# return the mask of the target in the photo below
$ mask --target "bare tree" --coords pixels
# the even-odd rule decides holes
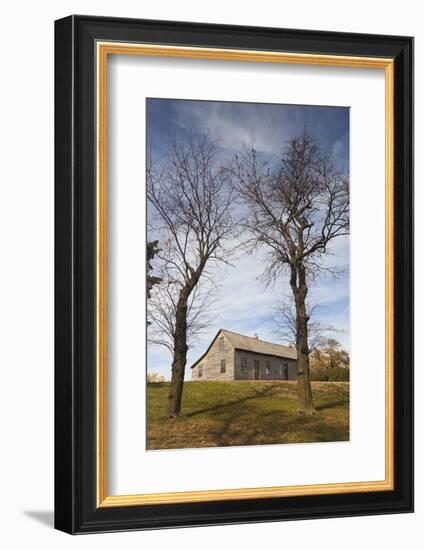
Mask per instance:
[[[318,144],[305,129],[302,134],[290,140],[276,168],[261,159],[261,155],[255,150],[246,151],[235,158],[231,170],[239,192],[249,209],[244,225],[252,234],[251,246],[266,246],[268,254],[267,276],[272,279],[282,272],[288,273],[296,311],[296,346],[298,357],[298,389],[300,410],[310,414],[315,413],[310,382],[308,329],[309,316],[305,305],[311,279],[324,270],[328,270],[323,260],[328,251],[329,244],[335,239],[349,233],[349,176],[336,171],[330,159],[323,155]]]
[[[173,357],[176,332],[176,327],[177,311],[181,285],[175,282],[167,280],[165,283],[157,287],[152,291],[148,306],[148,313],[152,326],[149,332],[149,342],[165,347]],[[200,281],[196,286],[188,299],[187,312],[187,327],[186,331],[187,339],[187,349],[196,343],[200,337],[213,321],[214,303],[214,294],[212,285],[202,285]]]
[[[275,304],[273,308],[272,318],[276,336],[281,340],[283,340],[291,345],[296,346],[297,330],[297,320],[296,309],[293,300],[283,299]],[[317,319],[316,316],[319,309],[319,304],[310,305],[306,302],[306,313],[309,318],[308,325],[308,343],[310,351],[322,348],[327,342],[329,338],[329,334],[343,332],[338,329]]]
[[[172,373],[167,406],[167,415],[173,419],[180,414],[188,345],[187,341],[190,336],[190,315],[194,310],[193,294],[201,279],[206,280],[211,276],[206,267],[215,262],[228,262],[228,254],[224,247],[225,241],[231,237],[233,230],[231,211],[233,196],[229,175],[220,162],[220,152],[216,142],[212,142],[207,135],[190,135],[174,139],[167,158],[156,163],[149,156],[147,164],[147,194],[157,225],[154,230],[161,236],[162,249],[158,256],[163,265],[165,291],[168,299],[166,309],[153,319],[157,327],[168,318],[167,325],[162,327],[172,348]],[[200,309],[196,316],[199,324]]]

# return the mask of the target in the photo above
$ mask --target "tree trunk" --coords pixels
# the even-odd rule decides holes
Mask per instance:
[[[171,381],[169,389],[167,405],[167,415],[171,418],[175,418],[180,415],[182,399],[187,352],[187,302],[189,295],[189,290],[185,287],[181,292],[178,301],[176,311],[174,343]]]
[[[307,330],[307,316],[297,313],[297,333],[296,344],[298,359],[297,365],[298,385],[299,407],[301,411],[312,415],[315,411],[313,404],[310,376],[309,353]]]
[[[292,272],[291,284],[295,300],[296,312],[296,338],[297,360],[297,375],[299,406],[299,410],[307,414],[313,414],[316,412],[313,403],[310,374],[308,334],[308,325],[309,317],[306,310],[306,297],[308,290],[306,282],[305,272],[303,266],[298,266],[295,278]]]

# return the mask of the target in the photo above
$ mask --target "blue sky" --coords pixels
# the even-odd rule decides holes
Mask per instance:
[[[148,99],[146,107],[147,139],[151,145],[154,158],[166,155],[171,137],[180,132],[189,131],[196,133],[208,132],[211,139],[218,139],[223,156],[230,158],[244,146],[253,147],[262,152],[269,161],[277,161],[288,139],[302,131],[305,125],[324,151],[332,156],[337,168],[347,172],[349,168],[349,109],[345,107],[287,105],[162,99]],[[217,273],[219,283],[214,321],[209,329],[194,347],[189,348],[186,378],[190,377],[190,366],[205,350],[220,327],[247,335],[258,334],[261,339],[284,343],[278,338],[272,318],[272,309],[275,302],[290,293],[288,282],[282,278],[276,285],[266,287],[259,280],[264,262],[265,251],[258,251],[251,255],[239,255],[233,263],[233,267],[220,267]],[[345,236],[333,241],[331,253],[325,260],[328,264],[346,268],[346,272],[336,279],[320,278],[310,288],[311,301],[319,304],[317,319],[333,326],[340,332],[333,334],[343,345],[345,349],[349,349],[349,240]],[[148,370],[158,372],[169,379],[171,359],[169,351],[159,346],[148,345]]]

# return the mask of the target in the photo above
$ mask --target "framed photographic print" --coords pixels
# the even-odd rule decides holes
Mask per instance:
[[[124,530],[404,512],[413,510],[412,196],[413,180],[413,38],[403,37],[76,16],[55,21],[55,280],[55,527],[72,534]]]

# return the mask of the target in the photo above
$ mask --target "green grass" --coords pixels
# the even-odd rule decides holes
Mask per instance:
[[[247,445],[340,441],[349,441],[349,382],[312,382],[314,402],[318,415],[308,416],[298,412],[297,387],[296,382],[193,382],[187,381],[184,387],[182,416],[175,420],[168,419],[165,414],[166,402],[169,384],[165,383],[148,384],[147,395],[148,416],[147,437],[147,449],[158,449],[212,447]]]

